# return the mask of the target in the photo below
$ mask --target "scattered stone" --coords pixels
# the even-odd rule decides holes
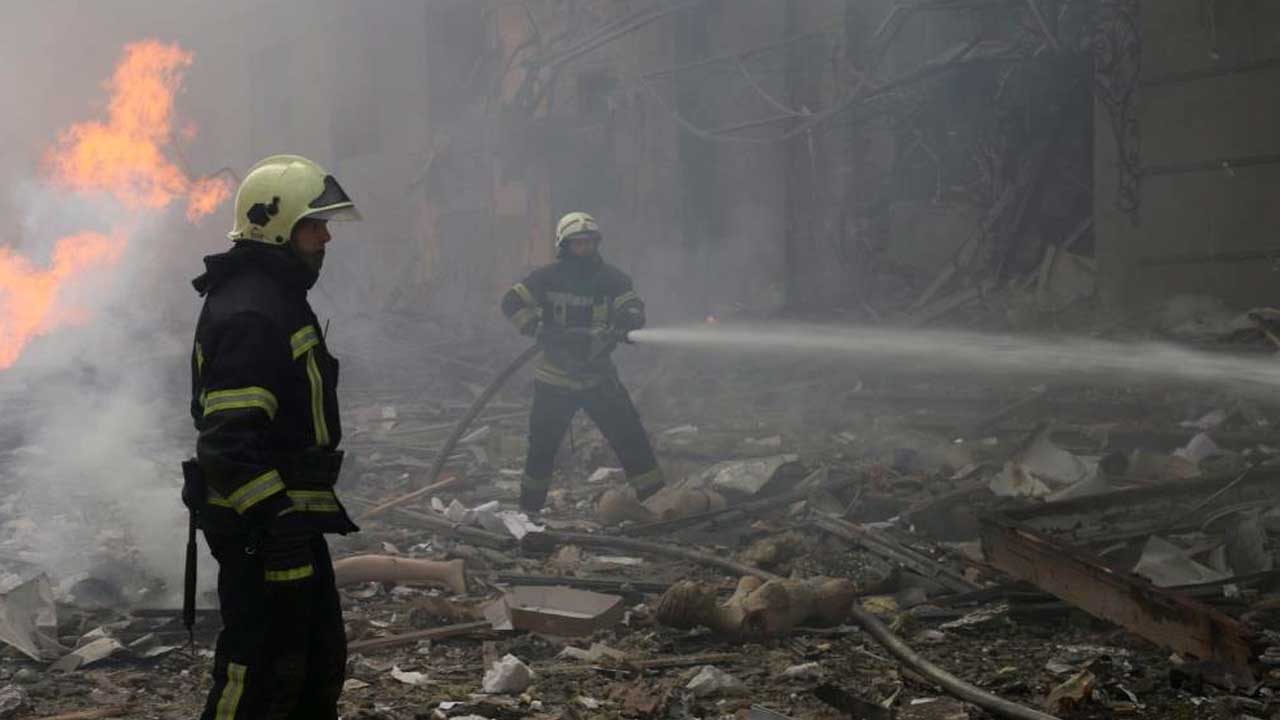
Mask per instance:
[[[524,692],[532,683],[534,673],[526,664],[514,655],[508,654],[496,662],[485,673],[482,683],[483,691],[490,694],[518,694]]]
[[[590,663],[599,663],[607,660],[618,662],[626,661],[626,654],[602,643],[593,643],[589,649],[584,649],[570,646],[563,649],[558,657],[565,659],[577,660]]]
[[[425,673],[413,671],[403,671],[397,666],[393,666],[390,672],[391,677],[395,680],[404,684],[412,686],[420,686],[430,683],[428,677]]]
[[[15,685],[8,685],[0,689],[0,718],[11,718],[16,717],[30,706],[30,701],[26,691],[22,688]]]
[[[816,662],[810,662],[792,666],[785,669],[782,674],[785,678],[797,680],[820,679],[824,673],[820,664]]]
[[[1053,689],[1045,700],[1044,706],[1047,711],[1054,714],[1070,714],[1090,699],[1097,680],[1096,676],[1090,671],[1086,669],[1081,671]]]
[[[617,484],[625,481],[625,474],[622,468],[602,467],[596,470],[588,477],[587,482],[590,484]]]
[[[949,638],[947,634],[939,630],[931,629],[926,629],[915,635],[912,641],[912,645],[924,645],[926,646],[944,644]]]
[[[744,683],[735,677],[713,666],[703,666],[686,687],[695,697],[708,697],[718,695],[735,695],[747,693],[747,689]]]
[[[773,569],[802,555],[805,551],[805,542],[797,533],[789,532],[778,535],[770,535],[759,539],[740,555],[741,562],[766,569]]]

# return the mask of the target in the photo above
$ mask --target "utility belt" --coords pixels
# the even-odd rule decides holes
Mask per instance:
[[[298,454],[277,458],[275,465],[297,512],[304,512],[317,532],[345,534],[358,530],[334,492],[344,458],[344,452],[317,448],[312,448]],[[181,498],[203,530],[223,534],[248,534],[252,531],[232,506],[230,502],[208,483],[205,474],[197,461],[193,459],[183,463],[184,485]]]

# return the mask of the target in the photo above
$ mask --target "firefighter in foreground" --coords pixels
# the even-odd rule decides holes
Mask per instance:
[[[196,330],[191,368],[193,380],[191,411],[198,431],[197,458],[184,466],[184,501],[193,509],[219,567],[218,590],[223,626],[217,641],[212,687],[201,720],[337,720],[337,703],[344,680],[347,642],[325,534],[357,531],[333,491],[342,457],[336,449],[341,439],[336,393],[338,363],[330,354],[306,295],[322,267],[330,220],[360,219],[353,203],[333,177],[304,157],[282,155],[266,158],[251,169],[237,190],[232,250],[205,258],[206,272],[192,283],[205,300]]]
[[[646,499],[664,486],[664,479],[639,416],[609,356],[625,333],[645,326],[644,304],[624,272],[604,262],[598,251],[602,236],[595,218],[578,211],[565,215],[558,223],[555,234],[557,261],[536,270],[506,293],[501,302],[503,314],[525,335],[537,338],[544,349],[542,360],[535,372],[535,387],[530,419],[529,449],[521,485],[520,507],[527,512],[537,512],[544,506],[551,481],[555,456],[577,410],[585,410],[617,454],[638,501]]]

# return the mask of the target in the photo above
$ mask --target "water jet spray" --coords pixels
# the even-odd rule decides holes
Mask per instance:
[[[1172,380],[1280,391],[1280,364],[1271,359],[1259,359],[1198,351],[1163,342],[1120,342],[1081,337],[1042,337],[960,331],[786,324],[752,326],[715,324],[637,330],[627,334],[627,341],[642,345],[715,351],[754,351],[760,354],[823,357],[841,356],[866,364],[899,367],[907,361],[919,368],[945,372],[1034,376],[1076,375],[1103,379]]]

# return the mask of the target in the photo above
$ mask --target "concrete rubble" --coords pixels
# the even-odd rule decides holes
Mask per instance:
[[[866,717],[987,718],[971,701],[946,694],[860,626],[860,613],[872,613],[916,653],[973,687],[1054,717],[1269,717],[1280,689],[1280,596],[1274,594],[1280,467],[1264,431],[1280,414],[1265,398],[1205,391],[1003,383],[960,387],[927,379],[826,368],[823,385],[787,384],[792,372],[751,360],[713,385],[699,380],[722,372],[718,364],[693,357],[655,369],[622,367],[639,388],[639,406],[657,442],[670,486],[644,515],[607,526],[599,515],[600,496],[626,485],[596,431],[581,421],[563,452],[546,509],[535,519],[516,511],[528,398],[518,383],[500,395],[444,469],[454,481],[365,523],[363,533],[333,540],[351,648],[343,717],[402,720],[424,717],[849,717],[840,707],[858,707]],[[199,698],[191,680],[206,675],[218,622],[211,594],[202,594],[193,655],[172,599],[151,607],[126,600],[158,579],[139,571],[43,579],[16,564],[3,605],[0,718],[9,704],[53,712],[159,705],[193,715]],[[342,487],[354,514],[419,488],[443,436],[474,395],[458,381],[459,365],[437,375],[409,369],[363,370],[353,362],[347,398],[350,461]],[[1071,561],[1089,595],[1076,596],[1011,562],[1005,554],[1030,541],[1047,563]],[[1161,634],[1098,611],[1117,597],[1144,599],[1137,609],[1178,608],[1187,624]],[[479,369],[460,373],[480,383],[513,347],[478,344],[458,356]],[[1200,658],[1189,629],[1206,621],[1222,631],[1230,652]],[[760,379],[769,377],[783,400],[758,400]],[[398,371],[411,391],[383,389]],[[1104,577],[1125,577],[1123,588],[1102,583]],[[1015,407],[992,421],[993,408]]]
[[[485,672],[482,684],[482,691],[491,694],[519,694],[526,690],[533,681],[535,674],[526,664],[514,655],[508,654],[496,662]]]

